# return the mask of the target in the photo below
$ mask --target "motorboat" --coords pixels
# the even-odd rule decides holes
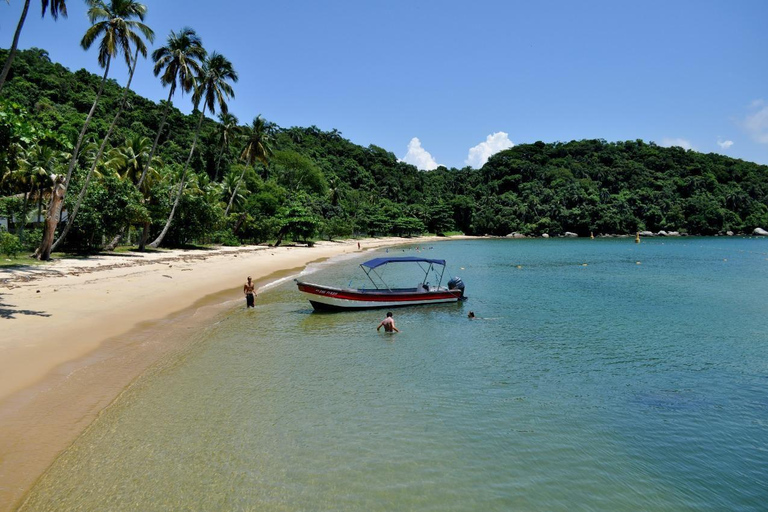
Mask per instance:
[[[304,282],[296,280],[299,291],[306,295],[314,309],[318,311],[351,310],[400,307],[405,306],[444,303],[454,303],[464,299],[464,284],[458,276],[449,280],[446,287],[441,286],[446,264],[445,260],[414,257],[374,258],[359,265],[372,284],[374,288],[341,288]],[[417,265],[423,273],[423,277],[418,285],[412,288],[391,288],[382,277],[383,269],[392,264],[410,264]],[[430,274],[437,280],[437,285],[429,285]]]

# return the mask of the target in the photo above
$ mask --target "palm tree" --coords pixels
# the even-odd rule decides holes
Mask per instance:
[[[154,71],[155,77],[161,74],[161,83],[165,86],[169,86],[169,94],[165,106],[162,118],[145,167],[137,185],[140,189],[152,161],[169,112],[172,105],[172,98],[178,85],[181,86],[182,93],[189,92],[193,89],[195,78],[201,74],[201,63],[206,57],[206,51],[203,47],[201,40],[193,29],[185,27],[178,32],[171,32],[167,39],[167,45],[154,51],[152,57],[155,64]]]
[[[114,171],[122,179],[127,179],[136,186],[142,174],[145,167],[149,164],[149,169],[148,176],[157,174],[156,168],[160,164],[156,156],[152,162],[147,162],[151,149],[151,142],[149,138],[139,135],[134,135],[127,139],[123,145],[113,148],[107,155],[106,167]]]
[[[206,109],[213,114],[216,110],[217,105],[222,113],[228,113],[226,99],[234,97],[234,91],[228,81],[237,82],[238,76],[230,61],[220,54],[213,52],[203,64],[200,76],[198,77],[193,97],[193,102],[196,109],[202,101],[202,107],[189,155],[184,165],[174,203],[166,223],[160,234],[149,246],[156,249],[161,244],[171,225],[176,210],[183,192],[187,169],[192,158]]]
[[[153,31],[143,23],[147,8],[134,0],[109,0],[109,5],[103,0],[85,0],[89,8],[88,15],[92,26],[87,30],[81,41],[81,46],[87,51],[100,36],[98,59],[99,64],[105,71],[95,99],[80,133],[72,155],[66,177],[60,184],[64,187],[63,194],[66,195],[66,188],[69,184],[87,128],[90,123],[103,90],[109,71],[111,60],[122,51],[131,72],[128,82],[132,79],[136,58],[132,64],[130,46],[132,42],[140,54],[146,56],[147,52],[146,46],[139,33],[152,42],[154,35]],[[37,257],[43,260],[49,259],[52,248],[53,234],[45,232]],[[56,209],[48,211],[52,217],[46,221],[46,230],[58,224],[63,201],[59,201]],[[118,115],[124,107],[126,86]],[[93,171],[98,162],[101,150],[92,167]],[[67,230],[72,224],[72,214],[67,224]],[[59,244],[65,235],[64,233],[55,243]],[[91,172],[86,180],[85,188],[90,178]],[[80,197],[85,195],[82,190]],[[140,22],[132,18],[139,18]]]
[[[3,87],[15,56],[21,31],[27,15],[31,0],[25,0],[20,19],[15,32],[10,51],[0,75],[0,92]],[[67,16],[66,0],[41,0],[42,10],[42,16],[44,17],[46,12],[50,12],[51,16],[57,21],[59,14],[66,18]]]
[[[253,165],[257,160],[263,163],[266,169],[269,162],[269,158],[273,153],[271,147],[273,127],[271,123],[267,123],[259,114],[254,120],[248,134],[248,139],[240,157],[247,164],[244,168],[235,186],[229,201],[224,216],[228,215],[240,184],[248,167]]]
[[[220,165],[222,156],[226,151],[228,154],[230,145],[234,136],[238,130],[238,121],[237,117],[230,113],[222,113],[219,114],[219,125],[217,126],[217,130],[220,143],[220,149],[217,159],[214,180],[218,182]]]

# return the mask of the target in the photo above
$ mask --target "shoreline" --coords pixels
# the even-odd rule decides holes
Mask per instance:
[[[247,275],[253,276],[259,291],[270,283],[305,268],[308,264],[345,254],[360,253],[381,247],[475,237],[392,238],[319,242],[313,247],[279,247],[255,246],[201,250],[179,250],[146,254],[97,255],[86,260],[60,260],[49,266],[0,271],[0,316],[3,334],[0,344],[0,511],[13,510],[53,461],[133,382],[149,368],[191,346],[214,318],[230,313],[242,298],[241,283]]]

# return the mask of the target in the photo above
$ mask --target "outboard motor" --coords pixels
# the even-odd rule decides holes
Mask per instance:
[[[448,289],[451,290],[457,289],[461,291],[461,298],[464,298],[464,293],[465,285],[460,277],[454,277],[448,281]]]

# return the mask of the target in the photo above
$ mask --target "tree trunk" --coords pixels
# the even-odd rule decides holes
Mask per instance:
[[[200,116],[189,155],[185,163],[179,185],[179,188],[171,211],[164,227],[160,234],[149,246],[152,248],[158,248],[169,230],[174,216],[182,195],[187,169],[192,158],[201,127],[204,116],[204,111],[201,111]]]
[[[279,247],[282,241],[282,240],[287,232],[287,229],[288,228],[284,227],[280,229],[280,230],[276,241],[274,247]]]
[[[34,183],[27,194],[25,194],[24,201],[22,207],[22,218],[17,231],[19,239],[23,244],[24,236],[24,231],[27,219],[27,210],[29,198],[34,190]]]
[[[125,108],[127,96],[137,64],[139,49],[137,48],[135,53],[128,80],[121,97],[118,109],[93,161],[77,199],[76,203],[67,221],[65,228],[53,245],[52,250],[56,250],[61,244],[69,232],[74,222],[80,206],[87,192],[87,188],[94,172],[102,156],[111,135],[121,115]]]
[[[115,250],[124,236],[126,232],[130,227],[130,225],[126,223],[120,230],[113,238],[104,248],[105,251],[111,252]]]
[[[150,222],[145,222],[143,228],[143,233],[142,233],[140,241],[138,245],[138,249],[139,251],[143,251],[145,250],[146,242],[147,241],[149,236]]]
[[[225,211],[225,217],[227,216],[231,208],[238,189],[246,171],[247,167],[244,166],[242,173],[238,180],[231,196],[227,207]]]
[[[217,182],[219,177],[219,172],[221,160],[222,157],[224,152],[224,145],[223,143],[220,149],[217,159],[215,173],[214,182]]]
[[[51,200],[46,217],[44,235],[40,247],[34,256],[41,260],[49,260],[50,258],[53,240],[56,228],[60,219],[61,205],[66,194],[66,189],[65,180],[59,175],[54,178]]]
[[[70,182],[73,171],[77,161],[78,154],[88,127],[92,118],[101,95],[107,78],[112,57],[108,57],[101,83],[95,99],[80,133],[75,147],[72,154],[64,184],[63,192],[65,195]],[[45,240],[50,239],[52,244],[55,232],[48,232],[50,225],[46,222],[43,240],[40,247],[37,252],[39,254],[44,254],[46,249],[44,246]],[[60,209],[56,213],[56,219],[60,218],[61,213],[61,209],[64,203],[62,199],[56,206]],[[50,254],[51,246],[47,247],[48,254]],[[52,229],[55,231],[55,224]],[[68,221],[68,226],[71,224]]]
[[[247,216],[247,212],[242,212],[237,221],[233,229],[233,234],[235,234],[236,235],[243,223]]]
[[[31,0],[26,0],[22,12],[20,19],[17,26],[9,53],[0,76],[0,90],[1,92],[5,83],[17,50],[18,43],[21,31],[26,18]]]

